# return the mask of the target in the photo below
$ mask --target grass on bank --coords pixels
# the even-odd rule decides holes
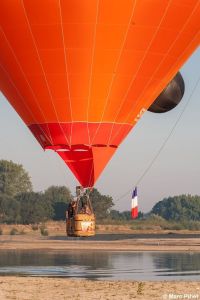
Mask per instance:
[[[146,233],[151,232],[158,232],[185,231],[200,231],[200,221],[189,221],[183,220],[179,222],[168,221],[161,217],[157,215],[150,215],[146,219],[124,220],[113,220],[111,219],[97,220],[96,225],[96,233],[133,233],[137,231]],[[32,224],[28,225],[12,224],[8,225],[4,224],[0,224],[0,235],[19,235],[28,234],[35,236],[39,235],[43,236],[56,235],[62,235],[66,234],[66,226],[65,221],[48,221],[44,223]]]
[[[42,224],[40,227],[40,232],[42,236],[48,236],[49,234],[48,229],[47,229],[45,224]]]
[[[99,227],[99,224],[103,225],[115,225],[115,226],[119,225],[129,226],[130,231],[131,230],[187,230],[196,231],[200,230],[200,221],[187,220],[183,220],[179,222],[172,221],[168,221],[160,216],[156,215],[152,215],[145,219],[141,219],[129,220],[130,221],[124,220],[111,220],[107,219],[103,220],[96,225],[96,229],[100,228]],[[104,229],[109,230],[108,226]]]

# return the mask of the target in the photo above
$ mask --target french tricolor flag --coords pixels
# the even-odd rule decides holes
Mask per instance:
[[[138,206],[137,191],[137,187],[135,187],[134,191],[133,189],[132,198],[131,211],[131,215],[132,219],[134,219],[138,217]]]

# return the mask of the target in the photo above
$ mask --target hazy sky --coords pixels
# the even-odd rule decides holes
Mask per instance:
[[[189,104],[173,134],[157,159],[138,187],[139,205],[139,209],[143,211],[149,211],[156,202],[166,197],[185,193],[196,194],[200,194],[200,83],[195,91]],[[185,94],[183,99],[176,109],[164,114],[154,114],[147,111],[136,126],[128,136],[106,168],[95,186],[103,193],[111,195],[115,201],[123,194],[133,187],[159,150],[184,107],[196,84],[200,77],[200,47],[186,63],[181,70],[185,82],[186,88]],[[53,151],[43,151],[38,143],[1,93],[0,96],[0,138],[1,142],[0,153],[0,159],[6,159],[11,160],[17,163],[21,163],[31,176],[35,191],[41,191],[52,185],[67,185],[74,194],[77,182],[64,163]],[[116,209],[125,210],[130,209],[131,198],[131,194],[116,203]]]

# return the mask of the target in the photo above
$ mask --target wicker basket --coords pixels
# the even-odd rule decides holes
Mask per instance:
[[[90,215],[86,214],[81,214],[81,213],[75,215],[74,219],[68,219],[67,224],[67,235],[70,236],[74,236],[79,237],[83,236],[88,237],[86,236],[91,236],[95,235],[95,215],[93,214]]]

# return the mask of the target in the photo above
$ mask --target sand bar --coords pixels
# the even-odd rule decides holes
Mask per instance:
[[[121,240],[121,239],[109,241],[101,240],[92,241],[86,239],[82,240],[72,239],[66,239],[66,237],[46,237],[22,235],[14,236],[4,235],[0,237],[0,251],[3,250],[53,250],[89,250],[102,251],[100,250],[109,251],[189,251],[193,252],[196,251],[200,251],[200,238],[161,238],[151,237],[147,239],[140,238],[126,239]]]
[[[63,278],[21,277],[10,276],[12,277],[4,276],[6,277],[0,277],[0,299],[3,300],[52,300],[62,300],[75,299],[93,300],[97,299],[108,300],[113,299],[117,300],[136,299],[150,300],[153,299],[173,299],[169,296],[176,295],[174,296],[188,295],[188,298],[182,298],[183,299],[200,299],[200,282],[171,282],[167,281],[159,282],[147,282],[125,281],[103,281],[75,280]],[[189,298],[189,294],[193,296],[193,298]],[[179,298],[173,298],[176,299],[181,299],[179,296]]]

